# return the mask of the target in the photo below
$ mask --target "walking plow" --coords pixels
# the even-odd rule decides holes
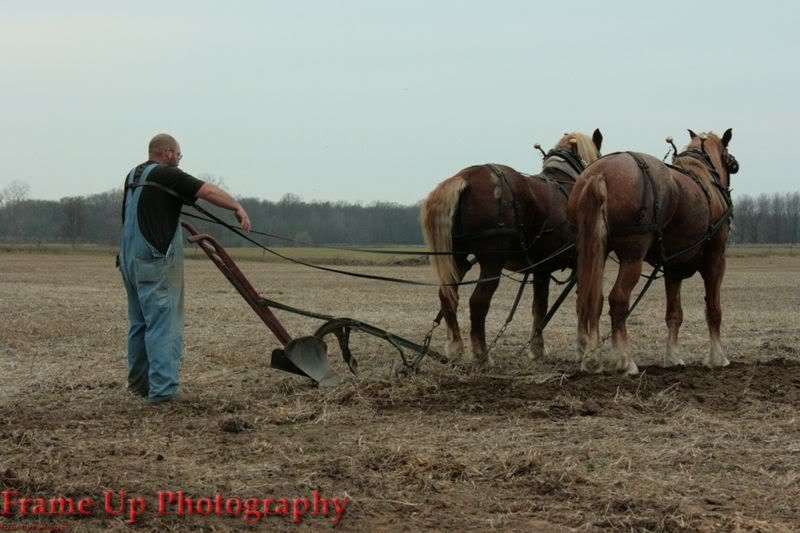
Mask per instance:
[[[421,345],[365,322],[351,318],[337,317],[303,310],[261,297],[217,240],[209,235],[199,233],[193,225],[185,221],[180,222],[190,235],[189,241],[199,246],[225,276],[283,346],[272,351],[271,367],[310,378],[321,386],[337,385],[341,380],[330,365],[325,337],[332,334],[336,337],[345,363],[353,374],[357,374],[357,362],[349,347],[351,331],[358,331],[384,340],[398,350],[400,357],[399,372],[414,372],[426,355],[445,364],[448,358],[429,348],[431,335],[430,331]],[[324,321],[322,325],[310,336],[292,337],[273,313],[272,308]]]

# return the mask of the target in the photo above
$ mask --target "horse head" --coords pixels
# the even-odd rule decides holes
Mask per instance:
[[[600,130],[596,128],[591,139],[587,135],[577,132],[565,133],[551,150],[546,153],[542,150],[541,145],[537,143],[533,146],[542,153],[544,160],[544,166],[557,165],[561,163],[570,167],[561,169],[574,178],[583,171],[585,167],[599,158],[603,138]]]
[[[691,152],[699,153],[706,157],[713,170],[719,175],[721,183],[728,187],[730,183],[730,176],[737,173],[739,169],[739,164],[735,157],[729,152],[728,147],[730,141],[732,137],[732,128],[726,130],[721,138],[716,134],[712,132],[697,134],[689,128],[690,141],[685,150]]]
[[[600,156],[600,150],[602,145],[603,137],[599,129],[595,129],[591,138],[583,133],[575,132],[565,133],[559,140],[553,150],[567,150],[577,154],[587,165],[597,160]]]

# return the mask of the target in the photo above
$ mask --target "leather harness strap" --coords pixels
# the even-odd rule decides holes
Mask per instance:
[[[620,228],[615,228],[614,233],[619,236],[640,233],[654,233],[659,243],[659,265],[664,265],[673,259],[701,245],[712,237],[719,229],[732,215],[732,200],[728,189],[722,185],[720,176],[707,154],[690,148],[675,157],[689,156],[700,161],[708,168],[714,179],[711,181],[720,192],[727,206],[726,210],[717,222],[712,222],[712,193],[701,178],[689,170],[678,166],[667,164],[667,167],[690,177],[704,193],[707,199],[709,215],[709,226],[705,234],[701,239],[685,249],[667,256],[663,243],[663,234],[658,219],[659,206],[655,186],[655,181],[645,160],[633,152],[625,152],[635,160],[642,176],[642,198],[637,224]],[[649,224],[644,223],[646,208],[647,192],[648,188],[652,192],[653,200],[653,221]]]
[[[486,165],[497,178],[497,182],[500,189],[500,194],[498,194],[498,215],[497,224],[502,228],[505,224],[503,218],[502,207],[503,191],[507,190],[511,198],[512,218],[512,226],[517,233],[525,258],[529,265],[532,264],[528,255],[528,247],[525,236],[526,235],[523,218],[520,215],[521,208],[520,208],[517,196],[506,175],[500,168],[492,164]]]
[[[647,190],[650,190],[653,201],[653,216],[652,225],[658,225],[658,211],[659,209],[658,198],[654,179],[649,170],[649,167],[646,161],[633,152],[626,152],[629,156],[633,158],[640,170],[642,177],[642,194],[641,203],[638,220],[638,225],[644,225],[644,220],[646,212],[646,204]]]
[[[544,234],[551,232],[566,224],[566,221],[556,226],[549,226],[554,198],[554,191],[556,187],[568,198],[568,193],[565,187],[544,173],[534,176],[546,182],[549,193],[549,197],[544,220],[532,242],[528,243],[526,238],[527,234],[523,219],[520,215],[521,210],[516,193],[506,175],[500,167],[492,164],[486,165],[498,179],[500,190],[498,197],[498,229],[504,229],[502,206],[503,190],[507,190],[510,194],[513,219],[512,225],[519,239],[522,252],[529,267],[533,264],[529,252]],[[573,179],[585,168],[583,160],[571,152],[563,149],[553,149],[547,155],[546,163],[548,158],[559,157],[569,163],[569,169],[559,165],[558,169]],[[480,232],[481,238],[486,232]],[[528,177],[532,176],[522,175]]]
[[[649,170],[647,162],[635,153],[629,152],[617,152],[617,154],[624,153],[634,159],[640,171],[642,177],[641,196],[640,206],[636,224],[614,229],[614,233],[619,236],[641,233],[655,233],[660,236],[660,227],[658,223],[658,212],[659,208],[655,186],[655,181]],[[644,222],[647,209],[647,203],[648,189],[653,197],[653,219],[651,223],[647,224]]]
[[[492,238],[503,236],[516,236],[520,241],[521,250],[530,268],[542,262],[533,263],[529,253],[542,236],[567,224],[567,220],[555,226],[549,226],[556,188],[567,198],[570,193],[562,182],[549,176],[545,170],[556,170],[564,174],[570,182],[574,183],[575,178],[585,169],[586,163],[574,152],[561,148],[554,148],[545,155],[542,173],[535,175],[519,174],[527,178],[538,178],[546,183],[549,193],[548,203],[544,220],[532,242],[528,243],[526,238],[527,234],[516,192],[505,172],[499,166],[492,164],[484,165],[496,176],[499,189],[496,212],[497,220],[497,227],[468,235],[464,233],[463,211],[459,204],[454,238],[459,240]],[[512,210],[512,222],[509,228],[504,221],[504,211],[506,203],[503,199],[510,195],[510,206]],[[562,248],[556,255],[563,253],[572,247],[571,246]],[[552,255],[548,260],[556,256]]]

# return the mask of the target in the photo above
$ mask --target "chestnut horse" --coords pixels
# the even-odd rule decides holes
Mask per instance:
[[[602,140],[601,131],[595,130],[592,139],[580,133],[565,134],[544,159],[542,173],[531,177],[504,165],[479,165],[466,168],[439,184],[428,196],[421,208],[421,221],[426,242],[431,249],[443,255],[431,255],[431,263],[440,282],[439,296],[448,334],[447,355],[454,360],[460,360],[464,350],[457,317],[458,285],[475,261],[480,264],[480,278],[470,299],[472,357],[481,365],[491,364],[485,337],[485,320],[503,269],[533,273],[533,324],[529,353],[531,357],[541,357],[545,354],[542,332],[547,311],[549,283],[552,272],[564,268],[574,268],[574,231],[566,222],[567,197],[576,177],[585,166],[598,158]]]
[[[664,360],[664,365],[682,365],[683,361],[678,353],[678,333],[683,317],[680,298],[681,281],[699,271],[705,284],[706,315],[710,336],[710,351],[704,362],[707,367],[727,366],[720,340],[721,307],[720,288],[725,269],[725,256],[732,206],[729,191],[730,175],[738,171],[738,162],[727,152],[733,130],[727,129],[721,139],[714,133],[697,135],[690,130],[690,142],[684,151],[674,156],[672,166],[648,155],[629,152],[610,154],[591,165],[578,177],[569,199],[569,220],[577,225],[578,283],[578,352],[583,370],[596,371],[613,370],[635,375],[638,371],[629,350],[626,324],[631,293],[642,273],[643,261],[663,267],[666,293],[666,320],[668,335]],[[603,304],[602,285],[605,259],[612,250],[619,260],[619,272],[609,296],[612,344],[611,354],[604,359],[598,356],[599,340],[598,324]]]

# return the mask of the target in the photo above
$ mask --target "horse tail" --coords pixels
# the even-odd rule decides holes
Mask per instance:
[[[447,252],[449,255],[430,255],[429,260],[442,286],[440,291],[454,307],[457,302],[457,287],[449,285],[460,282],[461,276],[452,253],[453,249],[452,235],[454,218],[458,206],[460,195],[467,185],[466,179],[458,174],[440,183],[428,196],[422,205],[420,216],[425,241],[431,251],[438,252]]]
[[[605,177],[600,173],[588,177],[579,198],[576,211],[577,233],[577,265],[579,285],[577,300],[577,309],[579,328],[591,335],[595,333],[592,325],[601,312],[602,306],[602,292],[603,274],[606,256],[608,231],[607,208],[607,189]]]

